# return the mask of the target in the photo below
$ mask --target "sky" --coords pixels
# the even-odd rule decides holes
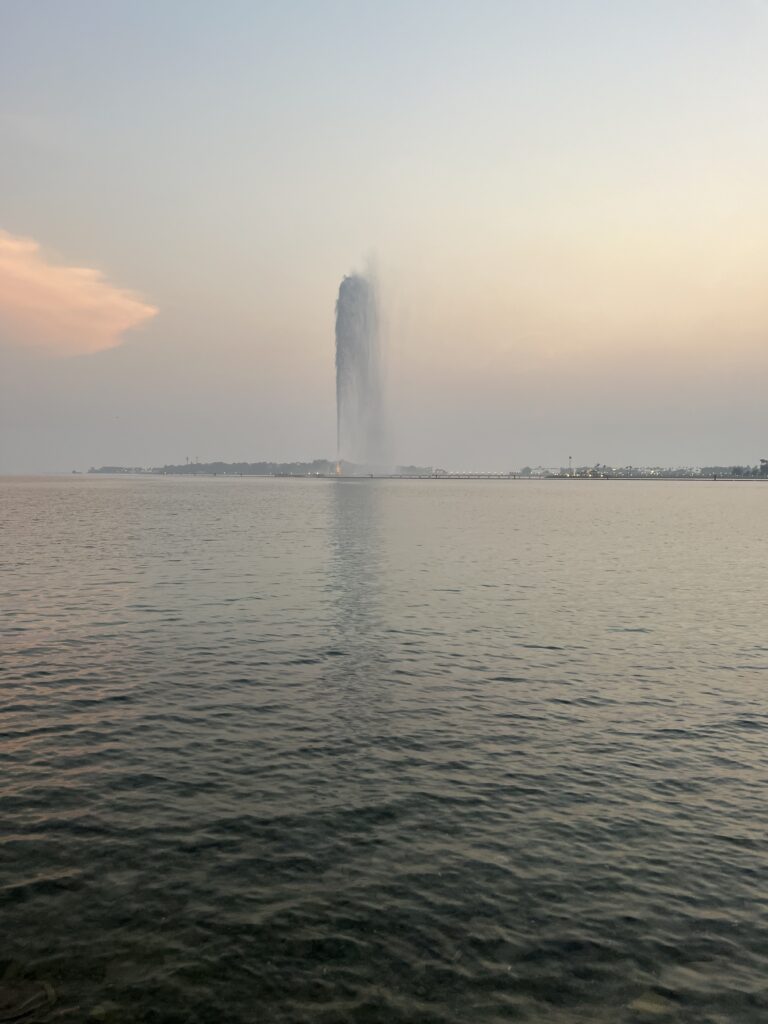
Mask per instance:
[[[290,460],[335,457],[334,302],[343,275],[372,266],[378,279],[386,347],[388,410],[395,460],[454,469],[503,470],[529,465],[640,465],[753,464],[768,454],[768,3],[763,0],[303,0],[4,0],[0,6],[0,473],[68,472],[105,464],[147,466],[191,460]]]

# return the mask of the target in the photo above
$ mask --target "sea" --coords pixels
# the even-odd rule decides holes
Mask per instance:
[[[0,1020],[177,1024],[507,1024],[733,1024],[768,1021],[768,486],[758,482],[289,479],[85,475],[0,480]]]

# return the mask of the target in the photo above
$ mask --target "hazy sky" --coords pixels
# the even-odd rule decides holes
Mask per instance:
[[[340,277],[373,262],[380,283],[388,336],[391,415],[398,460],[462,468],[506,468],[535,464],[651,463],[752,462],[768,453],[768,6],[763,0],[388,0],[384,2],[317,0],[3,0],[0,4],[0,472],[67,470],[106,463],[148,465],[194,458],[287,460],[335,456],[333,308]]]

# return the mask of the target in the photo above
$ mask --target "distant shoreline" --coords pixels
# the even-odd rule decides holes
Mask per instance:
[[[225,473],[205,471],[164,473],[155,471],[127,471],[111,472],[97,471],[88,473],[71,472],[49,473],[6,474],[7,478],[18,477],[70,477],[74,476],[120,478],[169,478],[192,479],[198,478],[230,480],[239,479],[310,480],[348,482],[361,482],[373,480],[427,481],[433,482],[487,480],[502,482],[534,483],[573,482],[605,483],[614,482],[666,482],[671,483],[692,482],[697,483],[768,482],[768,476],[701,475],[679,476],[645,475],[619,476],[580,476],[576,475],[524,476],[517,474],[471,473],[417,474],[361,474],[355,475],[308,473]]]

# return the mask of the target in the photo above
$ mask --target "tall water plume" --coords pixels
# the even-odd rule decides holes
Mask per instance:
[[[384,430],[379,320],[376,291],[372,281],[366,276],[354,274],[342,279],[336,305],[337,446],[339,463],[346,462],[370,470],[382,467],[384,458]]]

